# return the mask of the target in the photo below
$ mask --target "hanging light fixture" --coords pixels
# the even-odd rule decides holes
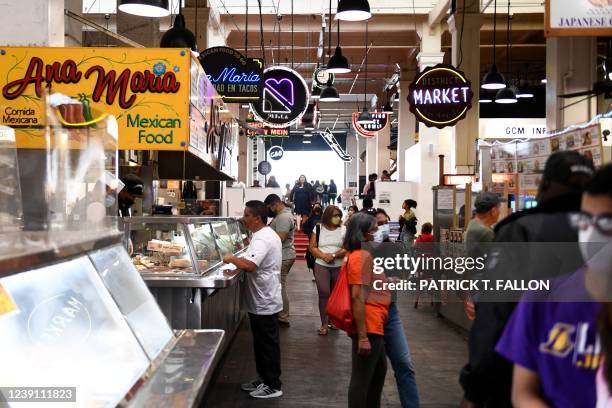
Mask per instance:
[[[173,27],[166,31],[162,37],[160,43],[160,48],[190,48],[194,53],[199,54],[195,36],[191,31],[186,28],[185,18],[182,12],[182,8],[179,1],[179,12],[175,17]]]
[[[319,101],[322,102],[335,102],[340,101],[340,96],[337,90],[333,85],[333,84],[329,78],[326,88],[323,89],[320,94]]]
[[[118,9],[123,12],[134,15],[146,17],[165,17],[170,15],[169,6],[169,0],[119,0]]]
[[[372,16],[369,3],[367,0],[340,0],[338,6],[336,17],[336,19],[340,20],[349,21],[361,21],[368,20]]]
[[[367,21],[366,23],[365,49],[365,65],[364,88],[364,105],[363,109],[359,115],[357,123],[362,125],[367,124],[373,123],[373,120],[367,108],[367,87],[368,65],[368,33],[369,25]]]
[[[504,88],[499,90],[496,95],[495,102],[499,104],[512,104],[518,102],[517,97],[517,87],[512,85],[508,82],[507,86]],[[508,76],[511,72],[511,63],[512,59],[511,54],[511,23],[510,4],[510,0],[508,0],[507,30],[507,62]]]
[[[319,102],[336,102],[340,100],[339,93],[333,85],[332,77],[330,73],[326,86],[326,88],[322,90],[320,95]],[[330,0],[329,5],[329,32],[328,53],[331,54],[331,42],[332,38],[331,27],[331,16],[332,4],[331,0]]]
[[[493,35],[493,63],[490,69],[484,77],[481,86],[484,89],[494,90],[499,89],[505,88],[505,81],[503,75],[499,72],[497,67],[495,63],[496,53],[496,0],[494,0],[494,15],[493,26],[494,30]]]
[[[351,71],[349,62],[347,58],[342,55],[342,51],[340,45],[340,20],[337,23],[337,39],[338,43],[333,56],[331,56],[329,62],[328,62],[326,71],[329,73],[348,73]],[[331,9],[330,11],[330,35],[331,33]]]
[[[317,87],[319,86],[314,86],[314,87],[311,94],[311,98],[315,100],[319,99],[321,94],[321,88]]]
[[[479,103],[492,103],[493,101],[493,94],[492,96],[490,92],[481,92],[480,94]]]

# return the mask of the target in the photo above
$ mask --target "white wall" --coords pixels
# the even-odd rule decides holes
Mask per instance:
[[[12,0],[0,2],[2,10],[0,14],[0,41],[2,45],[23,46],[64,46],[64,0]]]

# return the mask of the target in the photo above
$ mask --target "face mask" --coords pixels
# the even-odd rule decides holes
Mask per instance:
[[[341,218],[336,216],[334,216],[331,221],[332,224],[336,226],[340,225],[341,223]]]
[[[276,212],[271,209],[268,209],[268,217],[274,218],[277,215]]]
[[[584,229],[579,229],[579,235],[580,249],[584,260],[590,270],[603,272],[611,270],[612,266],[612,239],[609,237],[602,234],[594,225],[590,225]]]
[[[313,210],[314,214],[319,215],[323,214],[322,213],[322,210],[318,208]]]
[[[111,207],[115,205],[116,200],[114,196],[112,195],[106,195],[105,198],[105,206],[107,207]]]

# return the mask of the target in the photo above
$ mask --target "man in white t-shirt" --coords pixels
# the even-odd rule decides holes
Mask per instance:
[[[237,268],[246,272],[247,283],[245,303],[248,311],[253,338],[257,373],[259,377],[250,383],[241,385],[242,390],[250,392],[250,396],[257,398],[274,398],[282,396],[280,376],[281,370],[279,328],[277,315],[283,308],[280,277],[282,258],[282,244],[278,234],[266,225],[268,210],[264,203],[260,201],[248,201],[244,213],[244,222],[247,228],[253,233],[249,247],[245,257],[237,257],[229,254],[223,258],[224,262],[234,264]]]

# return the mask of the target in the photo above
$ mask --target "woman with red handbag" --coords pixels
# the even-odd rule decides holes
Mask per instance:
[[[370,252],[366,249],[368,242],[372,242],[378,227],[374,217],[365,213],[360,213],[353,216],[348,224],[343,247],[348,251],[343,267],[350,293],[353,320],[353,325],[347,331],[352,340],[352,370],[349,388],[349,408],[375,408],[380,407],[381,396],[387,368],[384,339],[384,325],[387,318],[390,301],[390,293],[380,289],[386,280],[384,274],[375,274],[373,270],[373,260]]]

